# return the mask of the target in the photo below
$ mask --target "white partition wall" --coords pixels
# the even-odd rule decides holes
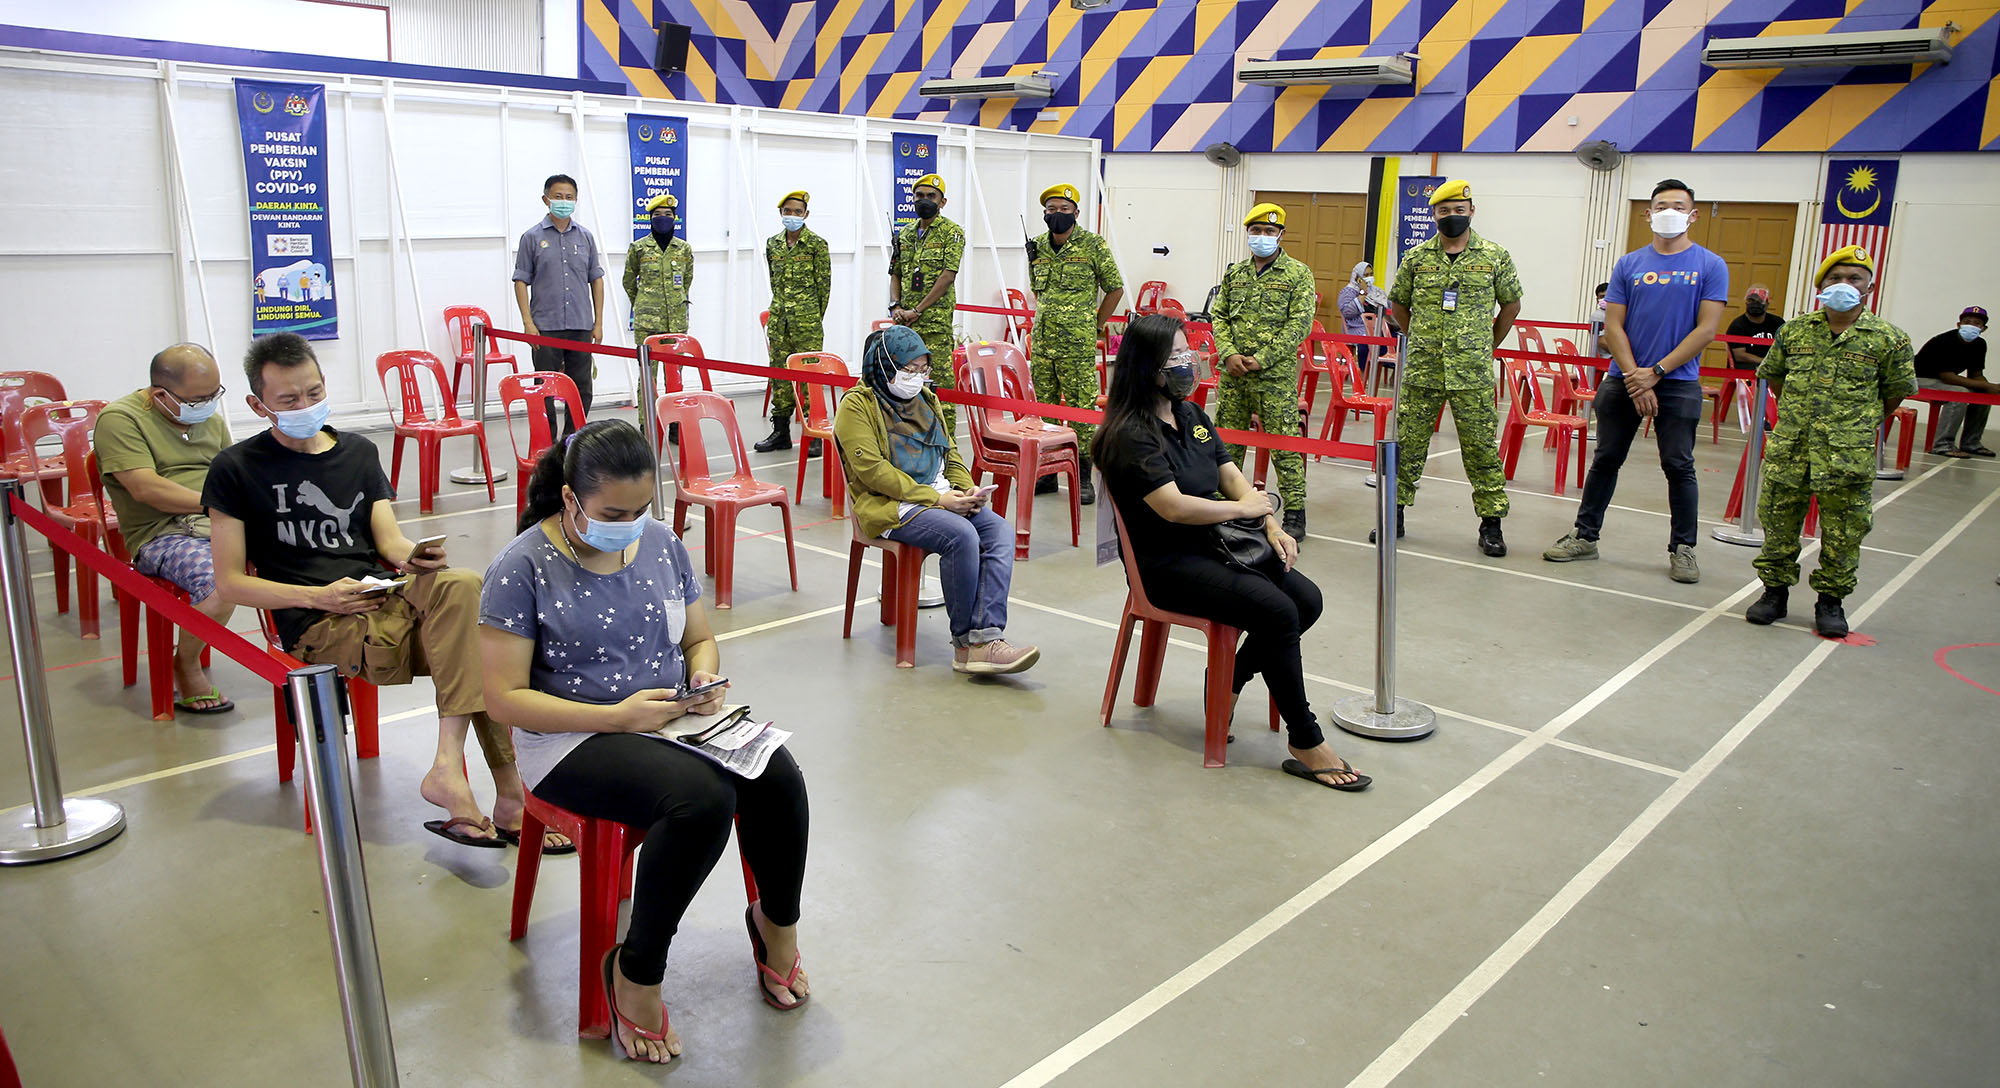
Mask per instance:
[[[1095,140],[593,94],[327,74],[255,71],[185,63],[0,49],[0,146],[8,149],[0,175],[0,293],[10,320],[7,368],[54,371],[75,397],[116,397],[143,383],[145,362],[158,348],[185,338],[209,344],[224,362],[233,425],[249,425],[237,363],[247,345],[252,292],[242,158],[231,80],[241,75],[326,84],[331,225],[341,338],[316,342],[336,403],[336,422],[380,423],[386,405],[372,362],[384,350],[424,347],[452,363],[441,310],[449,304],[479,304],[504,328],[519,328],[511,281],[515,239],[542,215],[541,182],[553,172],[576,176],[582,190],[577,218],[597,234],[606,257],[605,341],[630,346],[629,307],[620,287],[631,196],[625,117],[631,111],[689,118],[689,176],[682,232],[698,254],[690,329],[713,358],[765,362],[757,314],[769,304],[762,241],[777,231],[777,196],[796,187],[813,192],[811,224],[831,245],[835,279],[825,347],[853,361],[871,321],[886,314],[891,131],[937,133],[949,215],[964,227],[969,242],[959,279],[960,302],[997,306],[1007,287],[1026,288],[1021,221],[1038,234],[1040,189],[1069,181],[1096,202],[1100,152]],[[605,356],[597,385],[601,401],[630,400],[630,364]],[[997,336],[1001,318],[960,315],[965,336]]]

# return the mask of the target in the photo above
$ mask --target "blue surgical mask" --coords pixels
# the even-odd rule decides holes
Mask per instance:
[[[1981,334],[1983,330],[1980,326],[1972,324],[1961,324],[1956,328],[1962,339],[1969,342],[1977,339]]]
[[[1851,285],[1843,283],[1836,283],[1823,288],[1817,296],[1818,301],[1827,309],[1838,312],[1850,311],[1859,305],[1862,297],[1859,291]]]
[[[632,521],[599,521],[582,514],[578,511],[584,526],[578,530],[578,537],[588,546],[601,552],[615,553],[622,552],[640,539],[652,519],[648,511]]]
[[[550,202],[550,208],[552,215],[556,218],[571,218],[576,208],[576,201],[572,199],[555,199]]]
[[[1268,258],[1274,255],[1281,246],[1278,237],[1262,235],[1251,235],[1248,239],[1248,246],[1251,252],[1258,258]]]
[[[330,416],[332,406],[330,400],[324,398],[315,404],[304,408],[288,411],[273,411],[274,424],[281,433],[296,440],[309,439],[320,433]]]
[[[804,227],[806,221],[804,216],[785,215],[780,218],[784,230],[788,233],[793,233],[799,231]]]
[[[220,397],[213,397],[206,401],[190,404],[174,398],[178,406],[175,418],[177,422],[185,426],[194,426],[205,422],[212,417],[220,407]]]

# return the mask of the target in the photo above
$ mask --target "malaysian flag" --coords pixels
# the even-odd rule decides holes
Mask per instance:
[[[1822,261],[1830,254],[1849,245],[1858,245],[1872,257],[1878,272],[1884,271],[1898,165],[1896,160],[1830,160],[1827,187],[1822,205],[1822,226],[1819,257]],[[1881,295],[1879,278],[1876,290],[1869,295],[1867,302],[1872,311]]]

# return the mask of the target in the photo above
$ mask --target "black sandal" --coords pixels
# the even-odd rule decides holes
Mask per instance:
[[[1359,792],[1368,788],[1372,781],[1370,776],[1355,771],[1343,757],[1336,766],[1314,770],[1297,759],[1288,759],[1281,764],[1281,768],[1286,774],[1305,779],[1334,790],[1345,792]],[[1352,774],[1356,777],[1353,782],[1337,783],[1327,780],[1324,776],[1338,773]]]

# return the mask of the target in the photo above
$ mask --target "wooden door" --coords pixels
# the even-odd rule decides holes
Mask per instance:
[[[1692,241],[1718,254],[1727,264],[1730,280],[1730,299],[1726,307],[1723,331],[1734,317],[1741,314],[1743,293],[1753,284],[1762,284],[1771,290],[1771,310],[1781,314],[1795,312],[1789,283],[1798,208],[1794,203],[1699,202],[1700,216],[1690,229]],[[1651,244],[1652,235],[1649,223],[1650,201],[1633,200],[1627,251]],[[1712,346],[1703,356],[1703,365],[1725,366],[1728,359],[1718,346]],[[1796,300],[1796,309],[1806,308],[1808,297]]]
[[[1341,328],[1337,298],[1339,291],[1347,284],[1353,265],[1363,260],[1367,228],[1366,195],[1347,193],[1314,193],[1281,191],[1252,193],[1253,203],[1272,202],[1285,210],[1287,221],[1285,240],[1286,251],[1312,269],[1320,299],[1316,315],[1327,330],[1338,333]]]

